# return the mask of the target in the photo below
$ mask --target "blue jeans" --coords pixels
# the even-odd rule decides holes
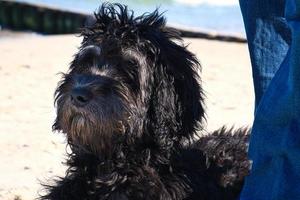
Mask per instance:
[[[248,40],[249,50],[252,64],[256,106],[254,123],[250,140],[249,157],[253,162],[250,174],[246,179],[240,200],[295,200],[300,199],[300,0],[240,0],[240,4],[243,15],[246,32]]]

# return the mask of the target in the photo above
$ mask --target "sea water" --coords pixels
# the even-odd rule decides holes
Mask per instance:
[[[244,36],[244,28],[241,13],[238,4],[238,0],[128,0],[126,1],[109,1],[108,2],[125,4],[137,14],[141,14],[145,12],[150,12],[157,8],[166,15],[168,25],[172,25],[178,27],[190,28],[202,31],[213,31],[222,34],[226,34]],[[97,0],[17,0],[20,1],[41,4],[68,10],[89,13],[95,12],[101,3],[108,1]]]

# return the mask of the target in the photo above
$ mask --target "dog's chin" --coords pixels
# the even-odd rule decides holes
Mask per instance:
[[[93,153],[100,154],[103,156],[108,156],[112,155],[114,150],[113,148],[115,144],[116,137],[120,137],[124,131],[124,126],[120,121],[113,123],[106,123],[112,120],[103,120],[95,118],[90,115],[76,112],[71,114],[71,113],[67,116],[60,117],[59,125],[61,124],[62,131],[67,134],[68,142],[80,149],[84,149]]]
[[[75,114],[74,116],[70,118],[70,128],[68,131],[70,137],[74,140],[82,140],[83,145],[84,144],[88,142],[88,137],[92,135],[93,134],[92,131],[91,127],[93,127],[92,122],[82,114]]]

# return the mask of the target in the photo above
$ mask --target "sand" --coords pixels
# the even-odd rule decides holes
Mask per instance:
[[[40,191],[40,182],[44,182],[50,177],[64,174],[64,166],[65,140],[62,134],[52,133],[51,126],[55,116],[55,110],[53,104],[53,95],[57,82],[60,78],[59,72],[66,72],[69,64],[80,43],[81,39],[74,35],[52,36],[23,35],[16,37],[0,36],[0,137],[0,200],[10,200],[20,198],[24,200],[34,199]],[[189,49],[196,54],[202,65],[201,75],[206,96],[207,114],[207,124],[204,132],[212,131],[225,124],[238,127],[251,125],[253,118],[253,92],[250,63],[246,44],[232,43],[194,39],[185,39],[185,43],[189,44]]]

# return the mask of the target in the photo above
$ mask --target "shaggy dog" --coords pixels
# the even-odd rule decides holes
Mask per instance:
[[[197,132],[201,132],[204,116],[203,95],[198,74],[199,64],[194,55],[181,44],[181,38],[177,32],[165,26],[165,19],[156,11],[137,17],[123,5],[115,4],[104,4],[95,15],[95,20],[82,30],[83,42],[70,67],[69,73],[65,74],[56,91],[57,117],[53,128],[66,134],[71,151],[68,156],[66,176],[57,180],[53,185],[47,187],[47,193],[40,199],[47,200],[189,200],[236,200],[243,185],[243,179],[248,174],[249,164],[246,154],[248,135],[246,130],[228,131],[223,128],[196,141]]]

